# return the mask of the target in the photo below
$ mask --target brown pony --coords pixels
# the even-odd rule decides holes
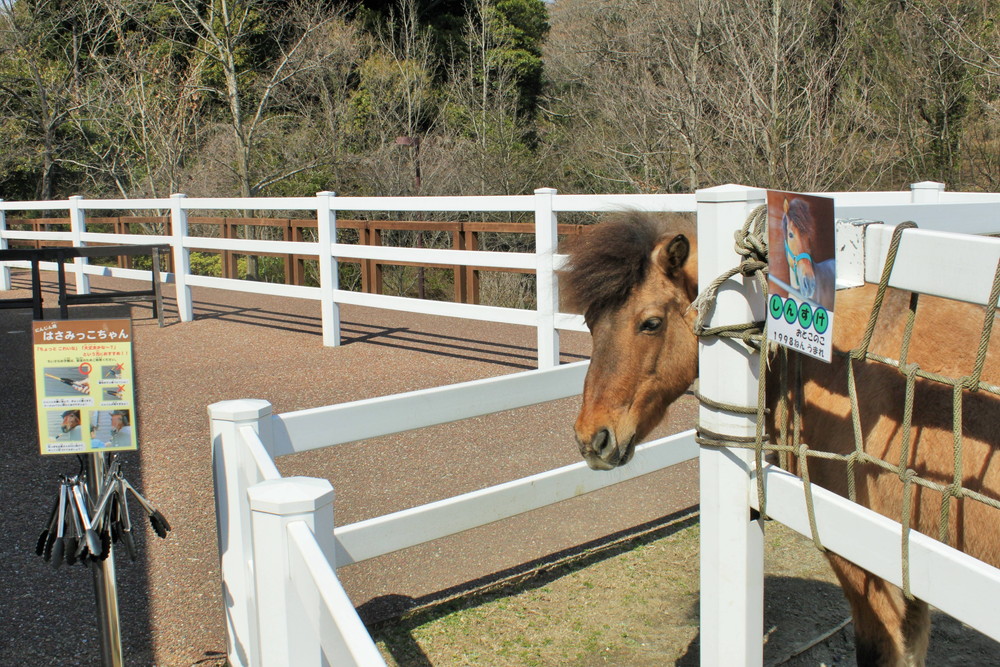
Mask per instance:
[[[630,213],[590,228],[568,248],[570,257],[560,283],[567,307],[584,314],[593,338],[592,360],[585,382],[582,407],[575,426],[580,451],[591,468],[605,471],[629,462],[636,445],[662,420],[669,404],[686,391],[697,375],[698,341],[691,329],[695,316],[691,306],[698,292],[696,247],[691,221]],[[907,599],[898,588],[832,553],[828,556],[850,604],[854,621],[858,665],[923,665],[927,649],[930,622],[927,603]],[[984,316],[982,308],[924,296],[907,358],[927,370],[955,377],[971,373]],[[846,454],[854,447],[844,356],[835,354],[832,365],[803,358],[804,409],[801,440],[813,447]],[[924,477],[945,485],[954,477],[951,387],[918,380],[911,429],[911,447],[906,465]],[[898,371],[880,364],[855,362],[865,451],[888,461],[899,462],[904,384]],[[1000,457],[997,450],[1000,401],[991,396],[965,390],[963,426],[963,486],[994,497],[1000,496]],[[981,503],[952,498],[948,530],[949,543],[975,557],[1000,567],[1000,513]],[[858,467],[857,501],[897,521],[900,517],[903,486],[898,476],[871,465]],[[870,285],[839,293],[834,348],[843,351],[855,347],[865,330],[875,289]],[[909,302],[907,294],[889,291],[870,350],[897,359]],[[911,523],[916,530],[936,536],[941,512],[941,495],[914,484]],[[813,482],[847,496],[847,477],[843,462],[815,460],[809,465]],[[768,376],[769,434],[778,433],[776,383]],[[990,347],[983,380],[1000,379],[1000,349]]]

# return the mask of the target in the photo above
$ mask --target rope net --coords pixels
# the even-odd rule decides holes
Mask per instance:
[[[738,340],[759,354],[759,380],[756,406],[725,405],[696,393],[702,404],[712,409],[756,417],[756,434],[752,437],[721,436],[700,428],[696,440],[701,445],[753,449],[760,514],[767,518],[763,469],[767,454],[774,451],[782,468],[788,470],[794,460],[804,487],[806,508],[813,542],[819,550],[824,550],[815,516],[809,463],[818,459],[842,462],[846,467],[848,497],[856,503],[858,472],[868,465],[897,477],[903,488],[900,511],[903,593],[911,599],[909,575],[909,533],[913,527],[914,511],[912,498],[915,485],[941,494],[937,540],[948,544],[952,499],[974,500],[1000,511],[1000,501],[963,485],[963,404],[967,393],[979,392],[1000,397],[1000,386],[982,381],[1000,290],[1000,262],[984,312],[976,358],[969,373],[954,378],[924,369],[909,360],[920,295],[911,292],[898,359],[870,350],[903,231],[917,227],[912,221],[896,226],[861,343],[849,351],[834,350],[834,354],[844,359],[854,438],[853,448],[846,454],[814,449],[801,440],[804,380],[801,355],[767,343],[763,321],[708,328],[704,325],[721,285],[738,274],[759,281],[762,293],[767,294],[767,208],[761,205],[749,215],[742,229],[736,233],[736,251],[741,257],[740,264],[713,281],[692,304],[698,313],[694,332],[700,337],[720,337]],[[950,388],[952,404],[952,477],[945,484],[919,475],[908,465],[912,448],[914,407],[917,380],[924,380]],[[904,381],[904,404],[902,408],[900,454],[895,461],[886,460],[866,451],[857,376],[864,364],[876,364],[893,369]],[[776,403],[778,429],[776,443],[765,432],[767,411],[766,386],[770,356],[776,358],[780,397]]]

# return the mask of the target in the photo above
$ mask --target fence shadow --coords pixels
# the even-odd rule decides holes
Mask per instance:
[[[425,624],[462,610],[475,608],[495,600],[543,587],[558,579],[597,563],[671,535],[696,524],[698,520],[697,507],[690,507],[652,521],[587,542],[463,584],[417,598],[399,595],[390,595],[374,598],[356,609],[377,643],[381,641],[399,665],[422,667],[432,664],[413,635],[413,630]]]
[[[342,342],[344,346],[362,343],[468,361],[484,362],[518,370],[537,369],[537,353],[534,347],[465,336],[456,336],[436,331],[425,331],[403,326],[380,326],[357,321],[341,321]],[[215,320],[318,337],[322,337],[322,321],[319,315],[306,314],[289,309],[276,308],[272,304],[248,305],[199,298],[194,301],[194,320]],[[180,324],[176,298],[166,289],[163,298],[165,326],[175,326]],[[140,323],[148,318],[153,320],[152,303],[136,302],[131,304],[135,319]],[[50,312],[57,299],[57,291],[53,282],[42,281],[46,310]],[[22,290],[30,290],[30,278],[21,271],[12,275],[12,288]],[[563,363],[588,359],[586,355],[562,352]],[[95,293],[114,293],[114,289],[92,284],[91,291]],[[269,300],[278,300],[282,297],[270,297]],[[72,317],[75,306],[70,312]]]

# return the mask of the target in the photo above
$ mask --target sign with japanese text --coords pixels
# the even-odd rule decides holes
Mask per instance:
[[[831,362],[836,286],[834,199],[779,191],[767,191],[769,262],[767,333],[768,340],[827,362]]]
[[[137,450],[131,321],[127,319],[75,320],[37,321],[32,322],[39,439],[41,454],[76,454],[106,451]]]

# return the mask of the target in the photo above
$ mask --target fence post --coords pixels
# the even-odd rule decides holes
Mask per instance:
[[[940,196],[946,187],[944,183],[929,181],[925,181],[911,184],[911,201],[914,203],[936,203],[940,201]]]
[[[82,234],[86,229],[85,213],[80,207],[80,203],[84,198],[78,195],[69,197],[69,210],[72,242],[73,247],[83,247]],[[84,272],[84,268],[88,261],[86,257],[75,257],[74,262],[76,289],[78,294],[90,294],[89,276]]]
[[[289,547],[288,525],[294,522],[306,522],[329,561],[333,559],[334,491],[328,480],[308,477],[292,477],[265,481],[250,487],[248,495],[252,517],[253,549],[256,577],[260,666],[265,667],[291,665],[324,665],[319,631],[320,596],[306,604],[301,603],[292,587],[288,553]]]
[[[339,288],[339,272],[338,261],[331,251],[331,244],[336,242],[336,218],[331,208],[331,200],[337,193],[327,191],[317,193],[318,246],[319,244],[318,261],[319,267],[323,340],[324,346],[339,346],[341,342],[341,333],[339,307],[336,301],[336,292]]]
[[[549,188],[541,188],[534,191],[536,199],[535,214],[537,333],[537,343],[538,365],[539,369],[557,367],[560,361],[559,333],[555,326],[555,313],[559,310],[556,274],[554,270],[554,256],[557,244],[557,218],[553,210],[553,198],[558,190]]]
[[[227,653],[229,664],[236,666],[259,665],[257,620],[255,604],[250,512],[246,500],[247,488],[241,468],[241,438],[238,430],[245,425],[252,425],[266,447],[272,442],[271,417],[271,404],[262,400],[234,400],[218,402],[209,406],[212,446],[212,458],[220,564],[227,631]]]
[[[188,232],[188,219],[187,210],[182,206],[186,195],[181,193],[175,193],[170,196],[171,202],[171,226],[174,264],[174,279],[177,305],[180,321],[193,321],[193,308],[191,290],[187,283],[187,278],[190,272],[190,250],[184,246]]]
[[[750,486],[754,454],[749,450],[702,447],[700,453],[701,569],[701,665],[760,666],[763,658],[763,523],[750,515]],[[734,249],[734,236],[754,208],[765,202],[764,190],[728,185],[697,191],[699,284],[704,287],[721,274],[739,263],[740,258]],[[740,405],[756,405],[758,364],[756,355],[734,339],[712,338],[699,341],[701,394],[717,402]],[[764,297],[753,280],[736,278],[722,285],[707,327],[764,320]],[[718,411],[703,404],[700,408],[699,427],[722,436],[754,436],[755,417]]]
[[[12,290],[10,267],[5,264],[0,266],[0,290]],[[5,209],[0,209],[0,232],[7,231],[6,214]],[[0,250],[8,249],[9,245],[7,239],[0,234]],[[4,200],[0,198],[0,204]]]

